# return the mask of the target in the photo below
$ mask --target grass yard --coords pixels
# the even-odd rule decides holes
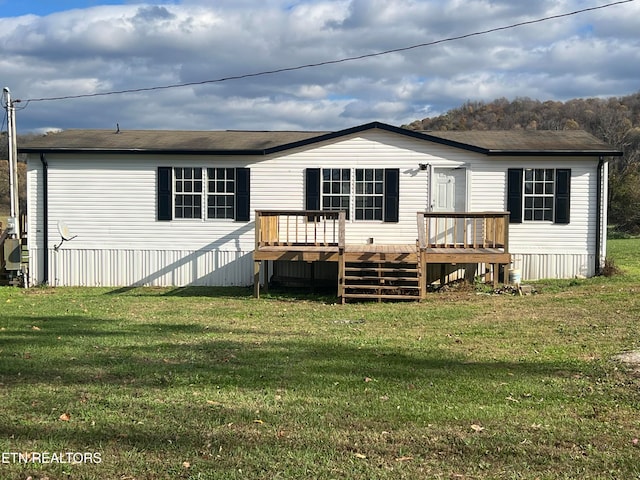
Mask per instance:
[[[540,282],[537,295],[523,297],[486,295],[469,288],[431,295],[422,303],[373,303],[334,305],[332,299],[273,294],[255,301],[247,289],[68,288],[0,289],[0,478],[5,479],[316,479],[631,479],[640,477],[640,376],[612,360],[615,353],[640,348],[640,240],[610,241],[611,256],[626,274],[610,278]],[[28,453],[31,463],[20,462],[17,452]]]

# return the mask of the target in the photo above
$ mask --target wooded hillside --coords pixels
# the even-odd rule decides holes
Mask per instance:
[[[418,120],[403,127],[415,130],[506,130],[517,129],[560,130],[583,129],[625,153],[610,163],[609,222],[619,230],[630,233],[640,233],[640,92],[628,96],[603,99],[594,98],[570,100],[566,102],[532,100],[528,98],[517,98],[512,101],[502,98],[488,103],[470,101],[440,116]]]

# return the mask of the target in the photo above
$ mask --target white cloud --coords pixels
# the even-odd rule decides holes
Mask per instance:
[[[273,129],[332,130],[376,120],[398,125],[454,108],[467,100],[524,97],[560,100],[581,96],[625,95],[637,91],[639,41],[635,19],[640,13],[640,4],[632,3],[451,42],[342,63],[188,87],[84,99],[31,103],[18,114],[18,126],[22,131],[49,128],[112,128],[116,122],[127,128],[220,129]],[[510,0],[261,0],[182,1],[178,2],[101,6],[78,10],[64,11],[41,17],[32,15],[0,20],[0,76],[16,97],[24,99],[97,93],[213,80],[353,57],[439,40],[589,7],[583,0],[545,0],[517,3]]]

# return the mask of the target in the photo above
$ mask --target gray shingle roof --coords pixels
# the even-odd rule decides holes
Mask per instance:
[[[99,152],[145,152],[199,154],[261,155],[332,139],[373,129],[380,129],[422,140],[434,142],[490,155],[531,155],[536,154],[559,155],[619,156],[623,153],[583,131],[483,131],[417,132],[377,122],[363,125],[335,132],[266,131],[187,131],[131,130],[114,131],[100,130],[68,130],[26,140],[18,147],[21,153],[94,151]]]
[[[322,134],[324,132],[292,132],[280,131],[276,132],[246,131],[174,131],[152,130],[121,130],[120,132],[103,130],[67,130],[56,133],[50,133],[46,135],[29,139],[20,147],[21,151],[34,150],[88,150],[119,151],[149,150],[156,151],[253,151],[257,152],[292,143],[307,140]]]
[[[579,153],[616,151],[609,145],[586,132],[581,130],[548,131],[530,130],[511,130],[509,131],[468,131],[424,132],[427,136],[432,136],[449,141],[479,148],[490,154],[528,152],[574,152]]]

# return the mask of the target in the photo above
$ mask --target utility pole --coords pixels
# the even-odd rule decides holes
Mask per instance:
[[[9,173],[10,197],[10,216],[8,220],[8,232],[11,238],[15,238],[20,239],[19,204],[18,181],[17,154],[17,146],[15,116],[15,102],[11,100],[11,94],[9,88],[3,87],[3,94],[6,100],[7,120]]]

